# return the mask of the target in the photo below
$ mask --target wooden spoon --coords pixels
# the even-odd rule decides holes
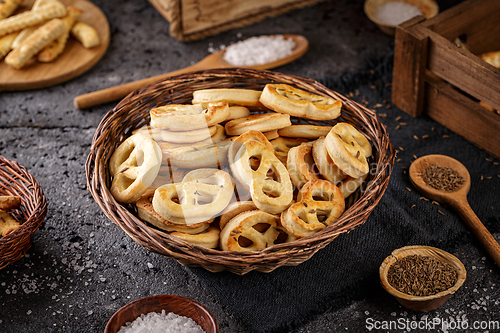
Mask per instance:
[[[458,161],[448,156],[442,155],[428,155],[417,159],[411,165],[409,171],[411,181],[418,191],[430,199],[448,206],[455,210],[465,222],[498,266],[500,267],[500,245],[482,223],[470,207],[467,199],[467,195],[470,188],[470,176],[468,171],[465,166]],[[463,179],[464,183],[455,190],[451,191],[439,190],[432,187],[426,183],[422,177],[425,170],[432,165],[437,165],[444,168],[450,168],[456,171]]]
[[[221,50],[217,52],[209,55],[193,65],[171,72],[162,74],[155,76],[100,90],[78,96],[74,98],[74,104],[77,109],[82,109],[101,104],[114,101],[123,98],[131,92],[156,82],[172,76],[194,71],[218,68],[222,68],[237,67],[223,60],[225,50]],[[291,55],[269,63],[251,66],[241,66],[242,68],[263,69],[270,69],[278,67],[293,61],[302,56],[308,50],[308,41],[304,36],[291,34],[283,35],[285,39],[293,39],[296,45]]]

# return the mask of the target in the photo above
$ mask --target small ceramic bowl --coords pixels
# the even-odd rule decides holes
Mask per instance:
[[[384,32],[389,35],[393,36],[395,35],[396,25],[390,24],[381,20],[377,19],[376,14],[377,8],[388,2],[395,1],[407,3],[415,6],[419,8],[427,20],[435,16],[439,13],[439,7],[436,1],[432,0],[366,0],[364,4],[364,11],[368,18],[373,22]]]
[[[381,283],[385,290],[396,298],[399,303],[410,310],[422,312],[429,311],[436,309],[443,305],[451,295],[459,289],[466,279],[466,271],[464,266],[459,259],[447,252],[437,248],[426,246],[408,246],[396,250],[382,262],[379,271]],[[450,264],[457,270],[458,276],[456,283],[451,288],[433,295],[425,296],[414,296],[400,292],[391,285],[388,281],[387,275],[390,267],[399,259],[415,254],[418,255],[431,257],[444,263]]]
[[[173,312],[175,314],[193,319],[206,333],[219,333],[218,325],[213,315],[201,304],[191,299],[185,297],[173,295],[156,295],[139,299],[128,304],[118,310],[109,320],[105,328],[104,333],[116,333],[125,323],[133,321],[142,315],[152,312],[161,313],[164,309],[166,313]]]

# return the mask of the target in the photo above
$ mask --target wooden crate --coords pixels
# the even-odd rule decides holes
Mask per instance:
[[[164,18],[170,22],[170,35],[182,41],[190,41],[202,39],[208,36],[217,34],[224,31],[253,24],[270,17],[275,17],[291,10],[306,7],[320,2],[325,0],[226,0],[222,1],[218,0],[148,0]]]
[[[487,52],[500,50],[500,0],[468,0],[457,5],[428,20],[421,16],[406,22],[397,28],[395,39],[394,64],[392,92],[392,103],[407,113],[416,117],[424,113],[497,158],[500,158],[500,115],[479,105],[479,100],[500,111],[500,70],[480,59],[477,55]]]

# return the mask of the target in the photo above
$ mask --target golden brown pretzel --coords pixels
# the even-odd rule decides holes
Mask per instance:
[[[263,108],[262,104],[258,101],[262,92],[258,90],[245,89],[225,88],[217,89],[207,89],[194,91],[192,103],[206,105],[207,103],[226,102],[231,106],[242,106],[253,109],[257,108],[259,109]]]
[[[338,168],[348,175],[354,178],[358,178],[368,173],[369,167],[366,157],[371,155],[371,146],[367,139],[353,126],[347,123],[337,123],[331,130],[325,138],[325,145],[331,159]]]
[[[320,178],[320,174],[315,164],[314,160],[312,156],[312,145],[306,144],[302,144],[291,148],[288,153],[287,161],[286,165],[292,181],[298,189],[301,189],[304,184],[311,180]]]
[[[289,153],[290,148],[298,146],[303,143],[308,142],[308,140],[303,138],[297,138],[279,137],[270,141],[272,145],[276,155],[280,161],[286,165],[287,161],[288,151]]]
[[[219,214],[229,203],[234,193],[234,184],[231,175],[223,170],[203,168],[194,170],[190,172],[186,175],[181,183],[168,184],[157,188],[154,194],[152,202],[154,209],[161,217],[172,222],[182,224],[193,224],[205,221]]]
[[[292,125],[278,130],[278,134],[281,136],[293,138],[302,138],[314,140],[322,136],[326,136],[332,127],[330,126],[303,125]]]
[[[109,163],[109,167],[110,173],[113,178],[110,190],[115,199],[121,202],[128,203],[136,202],[144,193],[153,182],[159,171],[161,164],[161,150],[157,143],[148,136],[141,134],[135,134],[126,139],[115,151],[111,157]]]
[[[212,218],[202,222],[190,225],[180,224],[171,222],[163,218],[155,211],[151,202],[154,191],[148,196],[144,196],[139,200],[136,203],[137,210],[139,218],[163,230],[170,232],[178,231],[183,233],[196,234],[201,232],[209,228],[210,224],[214,219]]]
[[[289,242],[296,239],[293,235],[289,233],[280,225],[278,216],[257,210],[252,210],[241,213],[234,217],[226,224],[220,235],[220,246],[223,251],[250,251],[262,249],[280,243]]]
[[[230,121],[225,124],[225,128],[227,135],[240,135],[250,130],[253,130],[262,132],[266,132],[279,129],[291,125],[290,116],[285,114],[278,113],[272,112],[273,113],[254,114],[246,117],[234,119]]]
[[[221,102],[217,103],[209,103],[206,109],[200,105],[171,104],[154,108],[150,110],[151,122],[152,127],[167,129],[171,131],[184,131],[207,128],[225,120],[230,114],[227,102]]]
[[[364,175],[364,176],[357,178],[348,177],[341,182],[343,183],[338,184],[338,186],[344,197],[345,198],[346,198],[356,191],[361,185],[367,177],[367,175]]]
[[[256,210],[258,209],[251,199],[250,201],[239,201],[231,202],[221,213],[219,222],[219,226],[222,231],[227,222],[237,215],[243,212],[251,210]]]
[[[186,168],[197,168],[220,167],[228,164],[227,154],[231,141],[221,141],[219,142],[196,147],[184,147],[169,149],[164,149],[160,143],[162,150],[162,160],[164,164],[169,164],[177,167]]]
[[[250,189],[252,199],[257,207],[262,210],[274,214],[280,213],[289,206],[293,198],[293,186],[288,172],[286,168],[277,158],[274,154],[274,150],[264,143],[251,139],[244,142],[233,158],[234,162],[230,166],[234,176],[238,179],[239,182]],[[250,161],[255,157],[259,160],[259,164],[255,169],[251,167]],[[234,141],[232,145],[238,144],[240,142]]]
[[[219,247],[219,238],[220,232],[219,228],[214,226],[210,226],[209,228],[199,233],[195,234],[188,233],[182,232],[173,232],[169,235],[178,238],[193,245],[213,249]]]
[[[316,179],[310,181],[303,186],[298,195],[297,202],[290,206],[281,216],[281,223],[288,231],[298,237],[305,237],[315,233],[330,225],[339,218],[345,209],[345,201],[343,196],[338,187],[326,180]]]
[[[324,142],[326,138],[322,137],[314,141],[312,152],[314,160],[319,171],[323,177],[331,182],[336,185],[341,181],[346,178],[347,175],[340,170],[333,162],[327,150]]]
[[[339,117],[341,112],[342,102],[329,97],[312,94],[308,92],[286,84],[267,84],[263,90],[259,101],[265,106],[274,111],[304,118],[320,120],[330,120]]]

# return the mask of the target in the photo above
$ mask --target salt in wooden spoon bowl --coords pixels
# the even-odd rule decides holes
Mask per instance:
[[[500,245],[486,228],[471,208],[467,200],[467,195],[470,188],[470,176],[468,171],[465,166],[458,161],[448,156],[442,155],[428,155],[419,158],[412,163],[409,170],[410,179],[412,183],[419,192],[430,199],[450,207],[455,210],[458,214],[466,223],[471,230],[498,266],[500,267]],[[459,176],[463,178],[464,182],[454,190],[450,191],[436,189],[427,184],[423,178],[424,171],[432,165],[437,165],[443,168],[450,168],[456,171]]]
[[[115,101],[124,97],[131,92],[172,76],[194,71],[218,68],[229,68],[235,66],[225,61],[223,58],[225,50],[221,50],[217,52],[209,55],[198,62],[190,66],[171,72],[108,88],[81,95],[74,98],[74,104],[76,108],[83,109],[109,102]],[[264,64],[251,66],[240,66],[243,68],[249,68],[262,70],[275,68],[296,60],[304,54],[308,48],[308,41],[304,36],[292,34],[284,34],[284,39],[292,39],[295,43],[295,47],[293,51],[290,55],[275,61]]]

